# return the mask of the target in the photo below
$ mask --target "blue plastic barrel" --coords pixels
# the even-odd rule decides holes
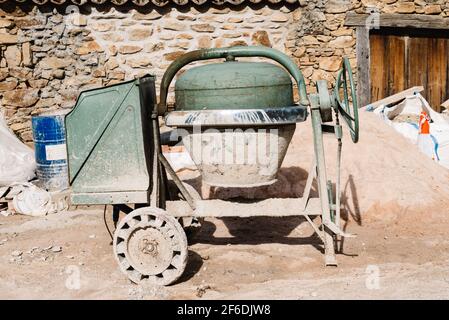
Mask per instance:
[[[32,129],[35,148],[36,172],[40,186],[48,190],[61,190],[69,187],[68,174],[66,143],[64,120],[65,114],[60,112],[52,114],[47,113],[32,117]]]

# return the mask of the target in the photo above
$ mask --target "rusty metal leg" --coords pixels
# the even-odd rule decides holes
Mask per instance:
[[[118,206],[114,205],[113,208],[113,215],[112,213],[113,219],[113,223],[115,229],[117,226],[117,222],[118,224],[120,214],[120,210]]]
[[[331,220],[330,213],[330,208],[329,197],[327,187],[327,182],[325,160],[323,141],[323,136],[321,118],[318,101],[318,96],[314,95],[310,95],[312,124],[314,137],[314,142],[315,156],[317,167],[317,176],[318,188],[322,211],[321,216],[323,227],[323,232],[325,255],[325,266],[333,265],[337,265],[335,254],[335,250],[333,232],[325,225]]]
[[[154,147],[152,157],[152,165],[151,178],[152,183],[150,193],[150,206],[155,207],[160,207],[160,172],[158,155],[160,152],[159,131],[157,115],[154,111],[152,115],[153,143]]]

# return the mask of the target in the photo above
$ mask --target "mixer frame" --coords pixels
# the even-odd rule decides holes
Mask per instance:
[[[154,146],[152,176],[152,186],[150,192],[150,201],[147,207],[136,206],[134,210],[126,204],[114,204],[113,216],[116,227],[113,244],[116,259],[122,271],[133,281],[137,283],[147,279],[162,285],[174,283],[182,274],[187,262],[187,238],[184,231],[193,218],[270,216],[274,217],[303,216],[324,244],[324,262],[326,266],[337,266],[336,249],[339,237],[352,237],[340,228],[340,167],[342,128],[339,122],[339,113],[348,124],[354,142],[358,141],[358,121],[355,90],[348,59],[343,60],[334,91],[329,92],[327,82],[323,80],[317,82],[317,94],[307,95],[304,79],[301,72],[287,56],[273,49],[256,47],[236,47],[232,48],[198,50],[183,55],[170,65],[163,77],[160,92],[160,104],[152,111]],[[273,198],[243,202],[215,199],[203,200],[197,192],[183,182],[162,153],[158,117],[166,113],[168,88],[177,71],[192,61],[220,58],[227,58],[231,56],[253,56],[266,57],[276,61],[288,70],[297,83],[301,105],[307,107],[311,116],[315,155],[310,168],[303,196],[299,198]],[[334,200],[333,184],[327,177],[323,139],[323,134],[334,134],[338,142],[336,191]],[[183,200],[167,200],[168,188],[167,173],[180,191]],[[317,181],[319,197],[311,197],[313,180]],[[119,211],[123,211],[128,214],[119,222]],[[314,220],[317,215],[321,218],[318,225]],[[332,124],[325,123],[333,121],[333,114],[336,122]],[[354,105],[350,109],[350,99]],[[348,96],[348,87],[352,95]]]

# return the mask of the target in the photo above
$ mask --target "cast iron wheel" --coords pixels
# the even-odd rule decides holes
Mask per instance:
[[[186,266],[188,255],[186,234],[176,218],[171,216],[161,209],[152,207],[144,207],[133,211],[120,221],[114,234],[113,247],[115,257],[122,272],[127,275],[132,282],[139,283],[144,280],[148,280],[159,285],[169,285],[176,281],[183,273]]]

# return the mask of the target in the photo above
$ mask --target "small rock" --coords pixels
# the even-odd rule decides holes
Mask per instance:
[[[196,296],[201,298],[207,291],[208,290],[212,289],[211,285],[203,284],[199,286],[196,289]]]
[[[191,26],[191,29],[197,32],[210,32],[208,33],[214,32],[215,28],[209,24],[196,24]]]
[[[45,70],[54,69],[63,69],[73,64],[73,59],[69,58],[63,59],[65,58],[61,58],[53,57],[50,56],[45,58],[40,61],[40,67]]]
[[[272,14],[270,19],[271,19],[272,22],[287,22],[289,18],[286,14],[280,13],[274,13],[276,14]]]
[[[18,36],[16,35],[9,34],[5,33],[1,33],[3,34],[0,34],[0,44],[5,45],[15,44],[18,43]]]
[[[252,36],[252,38],[253,44],[258,45],[266,46],[267,47],[271,47],[271,44],[268,33],[267,32],[262,30],[263,31],[256,31]]]
[[[91,239],[93,239],[97,236],[94,234],[93,234],[89,235],[90,240]]]
[[[65,74],[65,71],[64,70],[56,69],[58,70],[53,70],[52,75],[54,78],[59,79],[63,79]]]
[[[144,40],[148,38],[152,35],[153,31],[151,28],[143,28],[139,29],[133,29],[129,30],[128,35],[129,40],[135,41],[139,41]]]
[[[162,15],[155,10],[153,10],[153,11],[147,14],[135,13],[132,17],[133,19],[140,20],[154,20],[158,19],[162,17]]]
[[[186,52],[182,51],[174,51],[176,52],[172,52],[164,54],[164,58],[169,61],[173,61],[177,58],[184,54]]]
[[[57,252],[61,252],[62,251],[62,247],[60,246],[53,246],[51,249],[51,251],[57,253]]]
[[[185,25],[181,23],[173,22],[167,22],[163,24],[162,27],[167,30],[180,31],[184,30],[185,29]]]
[[[396,6],[396,12],[399,13],[414,13],[416,9],[415,4],[412,2],[401,2],[403,3],[398,3]]]
[[[121,54],[131,54],[136,53],[142,50],[142,47],[134,45],[123,45],[119,47],[118,52]]]
[[[52,249],[53,246],[51,245],[43,249],[45,251]]]
[[[16,250],[12,252],[11,255],[11,256],[16,257],[20,257],[23,253],[22,251]]]
[[[74,256],[70,255],[66,256],[67,259],[74,259]]]

